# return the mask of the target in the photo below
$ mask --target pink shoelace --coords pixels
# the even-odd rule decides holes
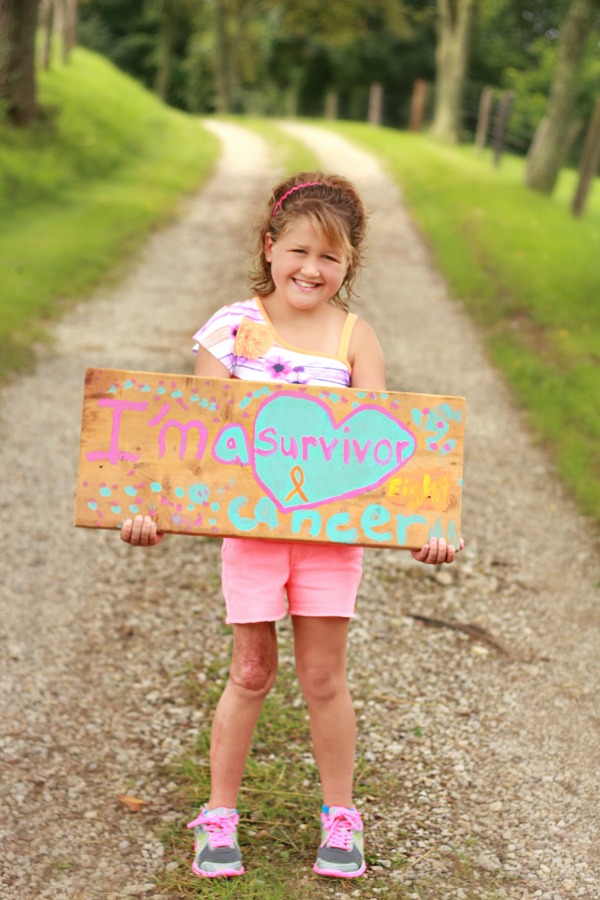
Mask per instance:
[[[239,818],[238,814],[219,815],[206,815],[206,811],[202,811],[200,815],[194,820],[188,824],[187,828],[193,828],[201,825],[208,834],[208,839],[211,849],[227,847],[231,847],[233,843],[232,836],[236,829]]]
[[[360,814],[355,810],[335,808],[330,814],[323,813],[322,818],[323,828],[328,832],[327,836],[321,845],[337,849],[348,850],[352,849],[353,831],[361,831],[363,826]]]

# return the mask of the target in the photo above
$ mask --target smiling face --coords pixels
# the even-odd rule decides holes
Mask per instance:
[[[342,286],[348,270],[348,262],[344,254],[327,239],[325,235],[319,234],[310,220],[302,215],[274,242],[270,233],[265,236],[265,259],[271,264],[271,276],[276,289],[271,297],[299,310],[310,310],[334,296]]]

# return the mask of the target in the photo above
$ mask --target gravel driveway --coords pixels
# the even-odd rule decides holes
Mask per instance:
[[[390,809],[367,797],[365,807],[370,848],[381,860],[354,895],[374,899],[378,883],[398,883],[398,897],[599,898],[599,626],[600,560],[596,530],[579,516],[557,480],[544,447],[534,443],[459,304],[452,299],[402,206],[401,197],[374,159],[326,130],[286,125],[315,148],[325,167],[355,179],[371,211],[370,263],[363,278],[358,312],[373,323],[385,345],[391,389],[467,395],[468,404],[466,472],[463,525],[468,544],[457,565],[436,573],[397,551],[369,551],[351,643],[352,676],[359,717],[361,754],[398,782],[398,794]],[[118,288],[107,288],[62,320],[34,372],[5,385],[1,393],[2,536],[0,747],[0,897],[4,900],[160,897],[152,879],[168,863],[156,834],[161,823],[181,819],[170,764],[191,748],[203,715],[192,707],[185,682],[189,671],[225,663],[216,541],[172,537],[148,553],[123,546],[114,534],[71,527],[84,369],[88,365],[159,371],[191,371],[190,334],[220,305],[246,296],[244,248],[249,220],[275,176],[261,139],[232,124],[210,124],[223,141],[223,156],[211,181],[182,210],[180,220],[151,239],[139,261]],[[478,626],[486,632],[427,627],[413,615]],[[150,801],[141,812],[131,812],[118,796],[134,795]],[[453,882],[458,863],[469,869],[469,892]],[[389,857],[400,852],[411,861],[403,870],[389,868]]]

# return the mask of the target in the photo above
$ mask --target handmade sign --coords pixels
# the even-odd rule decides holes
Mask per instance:
[[[125,519],[140,514],[153,516],[160,531],[303,541],[352,543],[366,546],[419,548],[433,535],[457,544],[460,536],[463,437],[465,412],[464,398],[245,381],[90,368],[86,371],[75,524],[84,527],[119,528]]]

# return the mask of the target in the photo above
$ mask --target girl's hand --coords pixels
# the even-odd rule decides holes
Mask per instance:
[[[134,546],[153,546],[159,543],[165,535],[162,533],[158,533],[156,524],[150,516],[145,516],[137,515],[134,520],[128,519],[123,523],[120,534],[121,540]]]
[[[451,563],[455,560],[456,553],[463,549],[464,545],[464,541],[461,537],[458,550],[451,544],[447,544],[444,539],[431,538],[429,542],[423,546],[420,550],[410,550],[414,559],[427,564],[438,565],[445,563]]]

